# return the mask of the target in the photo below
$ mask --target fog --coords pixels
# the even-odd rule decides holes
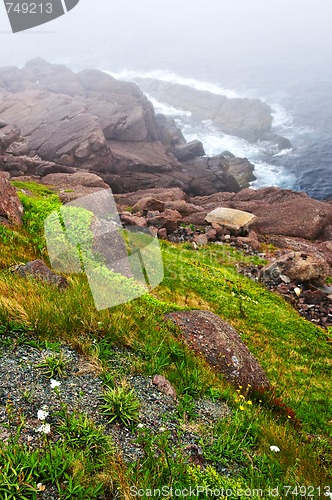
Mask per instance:
[[[211,69],[220,66],[220,74],[225,73],[234,65],[243,67],[243,75],[259,73],[266,69],[265,79],[292,79],[309,77],[313,79],[325,78],[332,69],[332,36],[330,25],[332,14],[332,3],[328,0],[188,0],[160,2],[149,0],[124,0],[120,2],[80,0],[79,4],[65,15],[51,22],[30,30],[15,34],[11,33],[4,5],[0,5],[1,66],[11,64],[22,65],[32,57],[41,56],[52,62],[65,63],[76,69],[88,66],[112,69],[128,68],[173,69],[179,72],[212,75]]]

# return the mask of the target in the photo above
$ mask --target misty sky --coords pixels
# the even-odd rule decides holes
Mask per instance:
[[[332,41],[331,25],[332,13],[332,2],[327,0],[169,0],[165,2],[153,0],[123,0],[113,2],[109,0],[80,0],[79,4],[67,14],[47,24],[25,32],[12,35],[3,2],[0,6],[1,65],[14,64],[23,65],[30,57],[41,56],[53,62],[63,62],[76,69],[88,66],[101,67],[107,69],[145,66],[152,69],[166,68],[173,64],[185,72],[197,66],[206,71],[214,64],[242,64],[244,73],[247,65],[252,68],[266,65],[267,72],[274,68],[276,74],[279,66],[296,74],[298,68],[321,73],[329,72],[332,65],[331,55]]]

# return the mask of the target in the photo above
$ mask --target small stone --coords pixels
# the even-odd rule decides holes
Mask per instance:
[[[193,240],[198,246],[202,246],[207,244],[208,242],[208,238],[206,234],[198,234],[200,235],[195,235]]]
[[[167,232],[166,228],[162,228],[158,230],[158,238],[165,240],[167,240]]]
[[[156,385],[159,391],[175,399],[177,398],[177,395],[175,390],[171,384],[166,378],[161,375],[155,375],[152,381],[154,385]]]

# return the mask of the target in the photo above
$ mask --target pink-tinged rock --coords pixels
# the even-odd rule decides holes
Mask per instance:
[[[208,241],[215,241],[217,238],[217,231],[215,229],[211,229],[205,233],[205,237],[206,236]]]
[[[56,285],[59,289],[63,289],[67,287],[68,283],[67,279],[62,276],[55,273],[47,267],[43,260],[36,260],[27,263],[23,265],[18,265],[11,269],[12,272],[23,278],[29,279],[30,278],[41,280],[50,284]]]
[[[286,236],[311,240],[332,240],[332,205],[328,203],[309,198],[306,194],[274,187],[255,190],[249,188],[236,193],[217,193],[213,195],[196,197],[191,199],[192,202],[203,207],[208,212],[220,206],[249,212],[257,216],[252,228],[260,234]]]
[[[139,190],[122,194],[114,194],[115,201],[118,207],[124,207],[133,206],[141,199],[147,197],[152,197],[164,202],[174,201],[181,200],[185,200],[186,196],[183,190],[179,188],[170,188],[166,189],[158,188],[153,188],[149,189],[139,189]]]
[[[148,218],[148,225],[157,227],[158,228],[165,228],[168,234],[172,233],[176,230],[179,225],[182,218],[180,213],[174,210],[169,209],[165,209],[163,213],[154,217]]]
[[[248,245],[250,247],[254,250],[259,250],[261,246],[261,244],[259,240],[258,239],[257,235],[254,231],[250,231],[248,237],[239,237],[237,238],[237,242]]]
[[[165,202],[165,208],[168,208],[173,210],[177,210],[181,215],[186,216],[195,213],[204,211],[203,210],[203,208],[193,204],[189,203],[188,203],[184,200],[178,200],[176,201],[169,201]]]
[[[177,397],[176,391],[169,381],[163,376],[161,375],[155,375],[153,378],[153,384],[157,386],[158,390],[166,395],[170,396],[174,399],[178,398]]]
[[[23,207],[18,197],[15,189],[8,180],[9,174],[0,171],[0,223],[16,225],[18,226],[22,225]]]
[[[323,283],[326,277],[329,273],[329,266],[322,256],[313,254],[297,252],[289,252],[266,266],[261,271],[261,279],[278,279],[282,275],[286,275],[293,283],[302,283],[309,282],[318,284]]]
[[[198,246],[202,246],[207,244],[208,242],[208,238],[206,234],[199,234],[194,236],[193,240]]]
[[[132,211],[132,213],[141,212],[143,213],[151,210],[153,211],[155,210],[163,213],[165,206],[164,202],[155,198],[151,197],[145,197],[141,199],[133,206]]]
[[[121,221],[123,225],[128,226],[145,227],[147,226],[147,222],[145,218],[143,217],[135,216],[133,215],[129,212],[125,213],[121,213],[120,216]]]
[[[193,310],[195,311],[183,311],[166,314],[165,318],[170,320],[177,324],[182,331],[186,343],[196,352],[202,354],[211,365],[219,371],[223,373],[226,377],[235,387],[242,386],[244,391],[248,388],[255,389],[269,388],[270,384],[264,371],[247,347],[236,330],[214,313],[206,311]]]
[[[166,228],[161,228],[160,230],[159,228],[157,235],[158,233],[158,238],[160,239],[167,240],[167,232]]]

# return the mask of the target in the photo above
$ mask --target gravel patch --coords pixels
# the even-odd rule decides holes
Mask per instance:
[[[115,446],[126,463],[131,463],[144,457],[144,451],[137,441],[140,432],[150,431],[152,435],[168,432],[171,447],[175,452],[180,449],[193,463],[201,463],[203,457],[199,442],[203,428],[227,416],[231,411],[223,402],[213,402],[205,398],[195,400],[193,412],[196,416],[189,421],[179,417],[178,401],[158,390],[150,376],[138,375],[124,377],[136,394],[141,404],[139,422],[130,429],[119,423],[109,423],[106,416],[102,415],[99,410],[100,398],[103,392],[103,384],[99,377],[98,365],[92,364],[72,347],[66,345],[60,346],[59,351],[68,361],[66,378],[53,377],[62,384],[56,389],[52,389],[50,379],[43,374],[44,368],[38,367],[43,357],[52,355],[56,352],[49,349],[40,350],[28,345],[20,345],[15,347],[3,347],[0,356],[0,440],[5,443],[14,435],[20,422],[20,415],[26,418],[18,443],[29,445],[30,449],[36,449],[43,446],[43,435],[38,430],[43,422],[37,418],[37,411],[43,410],[48,412],[45,422],[51,425],[50,441],[56,441],[60,437],[53,431],[59,419],[57,413],[65,404],[68,412],[78,411],[86,414],[97,424],[103,424],[106,434],[112,437]],[[39,492],[38,499],[57,500],[58,495],[55,487],[48,483],[44,492]]]

